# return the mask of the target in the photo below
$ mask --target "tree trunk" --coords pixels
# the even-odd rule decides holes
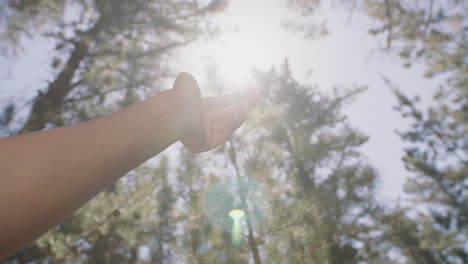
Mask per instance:
[[[101,30],[105,21],[102,15],[101,15],[94,25],[86,32],[81,37],[80,41],[73,42],[74,46],[74,49],[62,70],[54,81],[50,83],[46,92],[38,97],[34,103],[28,119],[19,133],[25,133],[44,129],[48,121],[53,122],[60,112],[65,98],[74,87],[71,82],[75,73],[79,67],[80,63],[90,54],[88,53],[89,45],[86,38],[95,38]]]
[[[67,94],[71,91],[73,87],[71,83],[74,74],[78,68],[80,63],[88,54],[88,46],[82,41],[77,43],[62,71],[57,77],[49,86],[46,93],[38,98],[33,105],[31,112],[27,121],[20,132],[20,133],[24,133],[44,129],[47,122],[55,120],[61,109],[63,101]]]
[[[258,248],[258,246],[253,233],[253,229],[250,221],[247,216],[246,220],[248,228],[248,233],[249,245],[253,254],[254,262],[256,264],[262,264]]]

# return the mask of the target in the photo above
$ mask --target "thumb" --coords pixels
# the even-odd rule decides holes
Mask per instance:
[[[176,78],[173,88],[174,91],[177,92],[178,96],[190,98],[200,98],[201,94],[199,86],[197,82],[194,77],[190,74],[185,72],[181,72]]]

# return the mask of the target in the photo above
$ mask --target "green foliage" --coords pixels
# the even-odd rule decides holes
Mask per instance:
[[[406,154],[403,158],[406,168],[414,173],[414,177],[410,178],[405,187],[405,191],[412,194],[418,202],[422,202],[430,206],[430,220],[432,221],[431,232],[437,235],[437,240],[445,242],[444,247],[437,247],[433,249],[444,258],[436,263],[463,263],[467,261],[466,252],[460,256],[460,252],[465,252],[464,247],[468,234],[461,230],[466,230],[468,210],[467,203],[466,187],[468,164],[467,141],[467,120],[458,118],[459,113],[466,116],[467,112],[463,104],[456,106],[452,105],[448,106],[446,102],[452,96],[446,95],[437,99],[438,108],[431,107],[425,112],[418,109],[417,102],[396,91],[397,95],[400,99],[400,104],[398,108],[402,113],[412,119],[411,130],[399,133],[403,139],[412,145],[405,150]]]
[[[336,2],[365,13],[375,22],[369,32],[385,43],[385,49],[400,57],[404,66],[409,67],[415,63],[425,63],[427,77],[445,74],[447,81],[435,95],[433,106],[425,111],[418,106],[418,99],[408,97],[395,88],[401,114],[413,121],[408,131],[399,134],[409,144],[403,161],[413,175],[404,189],[428,208],[428,213],[415,215],[407,208],[379,208],[374,198],[377,178],[375,170],[360,154],[359,147],[369,139],[348,122],[342,110],[365,88],[357,87],[350,89],[336,88],[329,94],[319,91],[318,87],[300,83],[294,78],[287,61],[277,70],[254,73],[255,84],[265,96],[244,127],[228,143],[208,155],[194,155],[181,150],[176,163],[162,156],[156,164],[141,166],[107,189],[75,214],[31,245],[10,258],[6,263],[46,262],[57,263],[299,263],[396,263],[390,252],[399,257],[404,256],[406,263],[464,263],[468,262],[466,249],[468,150],[468,89],[466,1],[342,0]],[[54,77],[33,101],[31,114],[22,121],[17,114],[18,106],[10,105],[1,110],[0,129],[9,135],[11,122],[24,122],[23,132],[87,120],[132,103],[155,90],[170,70],[167,61],[176,49],[202,36],[217,33],[207,19],[210,14],[223,9],[225,1],[212,1],[204,5],[195,1],[90,1],[18,1],[0,2],[6,15],[0,18],[3,46],[14,49],[28,36],[41,35],[54,40],[55,49],[50,64]],[[247,217],[243,224],[243,242],[240,247],[232,245],[229,231],[213,224],[206,211],[204,201],[206,193],[219,182],[246,177],[262,185],[268,194],[269,207],[260,221],[252,221],[248,218],[251,209],[243,196],[235,197],[243,202]],[[283,2],[301,17],[285,19],[285,25],[308,38],[321,37],[328,30],[322,20],[306,21],[320,9],[321,0]],[[65,16],[70,7],[77,16]]]
[[[25,118],[16,117],[14,122],[25,124],[17,133],[39,130],[48,127],[73,123],[89,119],[101,114],[115,109],[117,105],[127,105],[138,100],[143,96],[156,92],[155,83],[162,80],[171,71],[167,62],[177,48],[188,44],[202,36],[214,35],[218,29],[209,23],[208,19],[210,15],[223,9],[227,2],[223,0],[215,0],[203,3],[196,1],[162,1],[156,0],[122,1],[118,0],[106,1],[11,1],[1,2],[6,15],[1,22],[0,31],[3,37],[0,43],[6,47],[16,47],[27,41],[26,36],[41,36],[49,39],[56,45],[50,65],[54,75],[46,87],[42,87],[42,93],[34,100],[31,114]],[[3,125],[0,129],[7,129]]]
[[[12,120],[14,116],[15,110],[15,105],[13,104],[8,104],[3,111],[2,115],[0,119],[0,124],[3,126],[7,126]]]
[[[25,37],[30,37],[37,34],[36,33],[48,25],[57,23],[64,12],[68,1],[52,0],[6,0],[1,2],[0,3],[0,10],[2,10],[2,15],[0,18],[0,47],[2,47],[3,55],[15,55],[21,48],[21,44]]]
[[[321,0],[288,0],[286,1],[282,1],[285,6],[292,11],[292,15],[288,15],[282,22],[283,27],[294,33],[298,34],[302,37],[308,39],[316,39],[321,37],[327,34],[328,32],[327,26],[325,18],[316,18],[316,15],[319,14]]]
[[[338,89],[327,96],[315,87],[300,84],[291,75],[286,62],[279,71],[256,72],[256,82],[266,95],[245,126],[230,142],[209,155],[195,155],[182,151],[176,164],[163,157],[156,166],[141,166],[102,193],[62,224],[38,240],[35,244],[12,257],[10,261],[23,260],[26,256],[35,261],[47,260],[51,262],[98,263],[243,263],[253,259],[255,263],[355,263],[359,260],[383,259],[378,253],[370,257],[369,250],[377,251],[371,240],[372,223],[368,220],[375,205],[373,198],[376,174],[360,155],[358,149],[368,138],[349,125],[341,110],[362,89],[358,88],[352,90]],[[246,221],[242,224],[243,240],[240,247],[232,245],[230,232],[214,224],[206,210],[204,200],[209,190],[219,182],[238,177],[256,182],[263,187],[268,196],[268,205],[263,212],[262,220],[252,222],[249,217],[255,205],[255,200],[246,205]],[[244,199],[240,193],[238,199]]]
[[[263,263],[355,263],[359,257],[364,257],[366,253],[354,247],[359,244],[366,244],[370,225],[364,220],[375,205],[372,199],[376,176],[373,169],[364,162],[356,149],[368,139],[351,127],[341,113],[342,108],[362,89],[335,91],[333,95],[326,95],[320,92],[314,87],[300,84],[292,76],[289,70],[289,66],[286,61],[278,73],[274,70],[265,73],[257,72],[255,86],[261,88],[265,96],[261,104],[256,108],[255,113],[247,122],[245,130],[233,139],[232,144],[220,148],[219,168],[224,168],[226,162],[234,168],[234,173],[227,170],[222,177],[247,177],[263,184],[270,196],[271,208],[262,225],[252,226],[253,238],[246,233],[247,247],[245,253],[259,251]]]
[[[467,63],[468,55],[468,32],[467,28],[468,22],[466,14],[468,7],[468,2],[462,0],[434,1],[417,1],[387,0],[383,1],[366,0],[364,6],[365,12],[379,24],[371,29],[370,33],[376,35],[386,34],[386,43],[388,49],[397,53],[408,66],[415,63],[424,63],[426,67],[425,76],[429,78],[436,75],[445,74],[449,76],[448,85],[464,90],[468,85],[468,68]]]
[[[406,65],[422,61],[426,66],[425,77],[431,77],[442,74],[447,77],[446,82],[434,96],[433,106],[424,111],[418,106],[419,98],[409,98],[394,87],[399,104],[396,109],[413,122],[409,130],[399,133],[402,139],[410,144],[403,159],[406,167],[414,176],[408,180],[404,190],[413,195],[417,202],[422,202],[429,207],[429,213],[412,220],[400,214],[397,221],[404,221],[399,225],[392,225],[391,233],[398,234],[398,245],[413,263],[464,263],[468,261],[465,244],[467,239],[467,217],[468,213],[466,189],[468,154],[467,150],[468,140],[466,136],[468,131],[468,79],[467,52],[468,44],[467,33],[468,21],[466,17],[468,1],[426,1],[428,2],[388,0],[381,3],[370,0],[367,3],[367,13],[382,25],[373,29],[370,33],[377,34],[387,33],[387,46],[397,51]],[[412,228],[404,231],[405,226]]]
[[[406,154],[403,158],[406,168],[414,174],[405,187],[405,191],[413,195],[415,201],[428,206],[429,214],[409,218],[402,208],[390,213],[385,212],[377,213],[374,218],[388,228],[379,243],[391,242],[399,248],[409,263],[464,263],[468,261],[466,249],[468,208],[467,203],[468,140],[466,136],[468,132],[468,24],[468,1],[462,0],[435,1],[383,0],[343,1],[334,1],[350,8],[351,13],[357,11],[367,15],[373,23],[368,32],[376,38],[384,42],[383,50],[396,55],[402,60],[404,67],[410,67],[414,64],[424,64],[426,68],[424,76],[430,78],[439,75],[445,78],[445,83],[434,96],[433,106],[424,111],[418,106],[419,98],[408,98],[388,80],[385,80],[394,90],[400,104],[395,108],[405,116],[413,121],[408,131],[398,133],[410,145],[405,150]],[[290,7],[301,15],[310,16],[324,3],[312,1],[289,1]]]
[[[388,40],[400,47],[400,57],[408,63],[423,62],[426,66],[425,76],[430,77],[440,74],[447,76],[446,82],[434,96],[433,106],[424,111],[418,105],[418,97],[410,98],[395,88],[395,93],[399,101],[397,109],[405,117],[411,119],[412,123],[409,130],[399,133],[402,139],[411,145],[405,149],[406,154],[403,158],[406,168],[415,174],[408,181],[404,190],[413,195],[417,202],[422,202],[429,206],[429,214],[417,218],[420,230],[414,234],[414,238],[420,240],[420,248],[425,251],[428,258],[430,254],[433,260],[423,263],[464,263],[468,260],[466,251],[468,203],[466,191],[468,156],[467,148],[468,142],[466,135],[468,131],[468,81],[467,50],[468,44],[467,33],[468,21],[465,16],[468,1],[430,1],[423,5],[419,3],[407,3],[403,1],[388,1],[391,5],[392,21],[386,23]],[[376,10],[385,8],[374,3],[370,12],[377,20],[386,21]],[[415,255],[407,254],[417,263]]]

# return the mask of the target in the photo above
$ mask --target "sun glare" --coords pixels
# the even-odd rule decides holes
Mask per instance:
[[[218,65],[218,70],[221,75],[228,80],[236,82],[244,80],[250,76],[252,68],[256,68],[264,70],[274,64],[272,47],[266,43],[268,41],[252,32],[238,32],[223,36],[220,43],[213,49],[212,54]]]

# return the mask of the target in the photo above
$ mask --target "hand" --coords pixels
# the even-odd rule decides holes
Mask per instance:
[[[183,97],[183,102],[189,106],[186,120],[187,124],[186,130],[181,139],[182,143],[192,151],[196,153],[210,150],[224,143],[230,138],[234,131],[242,125],[246,119],[249,111],[256,103],[259,99],[257,92],[252,88],[242,90],[226,95],[214,97],[201,97],[200,89],[197,82],[190,74],[182,73],[176,79],[173,90],[178,96]]]

